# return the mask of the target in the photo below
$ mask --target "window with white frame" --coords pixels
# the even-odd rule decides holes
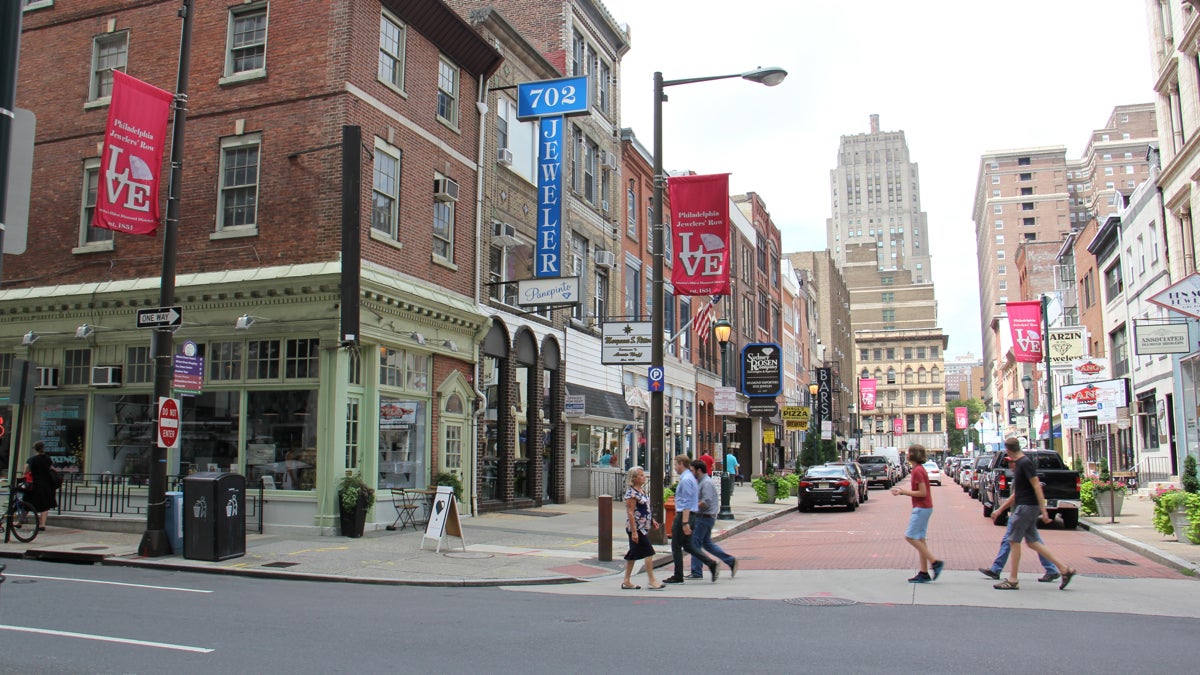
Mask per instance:
[[[361,410],[361,400],[357,397],[349,397],[347,401],[346,413],[345,456],[345,468],[353,470],[358,467],[359,453],[359,437]]]
[[[392,239],[398,239],[398,209],[400,194],[401,160],[402,152],[376,138],[375,145],[372,190],[372,229]]]
[[[255,3],[230,9],[227,44],[225,76],[229,77],[244,74],[260,75],[265,71],[265,57],[267,41],[267,3]]]
[[[631,186],[627,191],[627,229],[626,233],[629,238],[636,240],[638,239],[637,203],[635,193]]]
[[[586,263],[590,244],[586,238],[578,234],[572,234],[570,242],[569,267],[572,275],[578,277],[582,285],[586,281]],[[577,320],[582,319],[587,308],[585,304],[581,302],[572,307],[572,317]],[[581,288],[581,295],[585,295],[585,289]]]
[[[511,152],[511,163],[508,168],[532,183],[536,182],[537,140],[537,121],[520,121],[516,119],[517,105],[505,96],[499,96],[497,103],[497,146]]]
[[[383,10],[380,21],[380,39],[378,73],[378,78],[386,84],[400,91],[404,91],[405,50],[406,44],[406,25],[388,11]]]
[[[90,383],[91,358],[91,349],[66,349],[64,353],[62,380],[62,385],[86,385]]]
[[[89,101],[100,101],[108,99],[112,94],[113,78],[112,71],[117,70],[126,73],[129,34],[127,30],[98,36],[93,39],[93,53]]]
[[[126,384],[147,383],[153,382],[155,364],[151,358],[149,346],[126,347],[126,360],[123,375],[123,380]]]
[[[596,80],[597,106],[601,112],[606,113],[610,112],[611,70],[611,66],[602,59],[598,59],[598,68],[594,75]]]
[[[459,68],[442,56],[439,60],[438,81],[437,114],[439,119],[452,126],[457,127],[458,121],[459,76]]]
[[[607,320],[608,314],[609,275],[607,270],[599,267],[595,269],[594,300],[594,315],[597,322]]]
[[[1006,265],[998,265],[997,270],[997,274],[1001,276],[1006,275]]]
[[[1002,205],[997,204],[993,206],[993,213],[996,214],[1000,214],[1002,213],[1003,209]]]
[[[590,203],[597,204],[596,178],[599,149],[598,144],[588,139],[584,145],[582,187],[584,199]]]
[[[98,228],[92,225],[96,207],[100,170],[100,158],[85,159],[83,175],[79,245],[83,246],[113,241],[113,230]]]
[[[435,198],[433,206],[433,252],[434,256],[447,262],[454,262],[455,211],[456,202],[448,199],[443,200]],[[435,183],[446,178],[438,174]]]
[[[257,224],[257,197],[260,160],[260,136],[256,134],[224,138],[221,142],[218,230],[227,230],[231,228],[254,229]]]

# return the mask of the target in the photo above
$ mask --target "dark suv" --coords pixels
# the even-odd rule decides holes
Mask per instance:
[[[875,484],[882,484],[885,489],[892,487],[893,483],[888,457],[881,455],[860,455],[857,460],[863,471],[864,477],[867,483],[868,487]]]

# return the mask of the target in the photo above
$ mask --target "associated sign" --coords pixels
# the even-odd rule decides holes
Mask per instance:
[[[652,363],[651,351],[652,335],[652,321],[639,321],[617,322],[606,322],[602,324],[601,348],[602,346],[601,362],[606,365],[614,365],[625,364],[632,365]]]
[[[1150,298],[1150,302],[1185,315],[1200,319],[1200,272],[1195,272]]]
[[[753,343],[745,346],[742,351],[742,391],[749,396],[779,396],[782,388],[782,351],[778,344],[770,343]]]
[[[182,325],[182,306],[176,306],[170,307],[154,308],[137,310],[136,323],[136,328],[147,328],[176,327]]]
[[[555,305],[559,306],[576,305],[580,303],[579,277],[553,277],[518,281],[517,304],[523,307],[532,306]]]
[[[159,399],[158,414],[158,448],[173,449],[179,447],[180,415],[179,400],[163,397]]]
[[[1135,353],[1139,355],[1145,355],[1187,353],[1191,351],[1188,339],[1188,324],[1180,322],[1163,324],[1140,323],[1135,320]]]

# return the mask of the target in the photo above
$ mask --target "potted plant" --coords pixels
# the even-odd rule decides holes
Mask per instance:
[[[1153,524],[1156,530],[1166,535],[1175,535],[1178,541],[1200,545],[1200,495],[1172,488],[1158,491],[1151,497],[1154,502]]]
[[[440,486],[448,486],[453,488],[456,501],[462,503],[463,485],[458,475],[452,472],[442,472],[437,474],[433,478],[433,484]]]
[[[755,490],[759,503],[765,503],[770,504],[775,503],[778,498],[782,494],[785,499],[788,494],[789,484],[783,477],[773,473],[768,473],[752,477],[751,487]]]
[[[1095,513],[1102,517],[1112,517],[1121,515],[1124,497],[1127,491],[1127,486],[1123,481],[1102,480],[1089,481],[1092,506]],[[1083,500],[1083,490],[1081,484],[1081,503]]]
[[[675,489],[678,485],[678,480],[669,486],[664,487],[663,493],[664,505],[664,523],[663,525],[666,538],[670,538],[672,525],[675,514]]]
[[[363,536],[367,512],[375,502],[375,490],[366,484],[359,473],[347,472],[346,476],[342,478],[337,487],[339,502],[341,532],[343,536],[355,538]]]

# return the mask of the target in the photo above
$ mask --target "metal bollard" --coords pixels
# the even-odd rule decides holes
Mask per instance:
[[[612,517],[612,495],[599,495],[598,500],[598,560],[605,562],[612,561],[613,528]]]

